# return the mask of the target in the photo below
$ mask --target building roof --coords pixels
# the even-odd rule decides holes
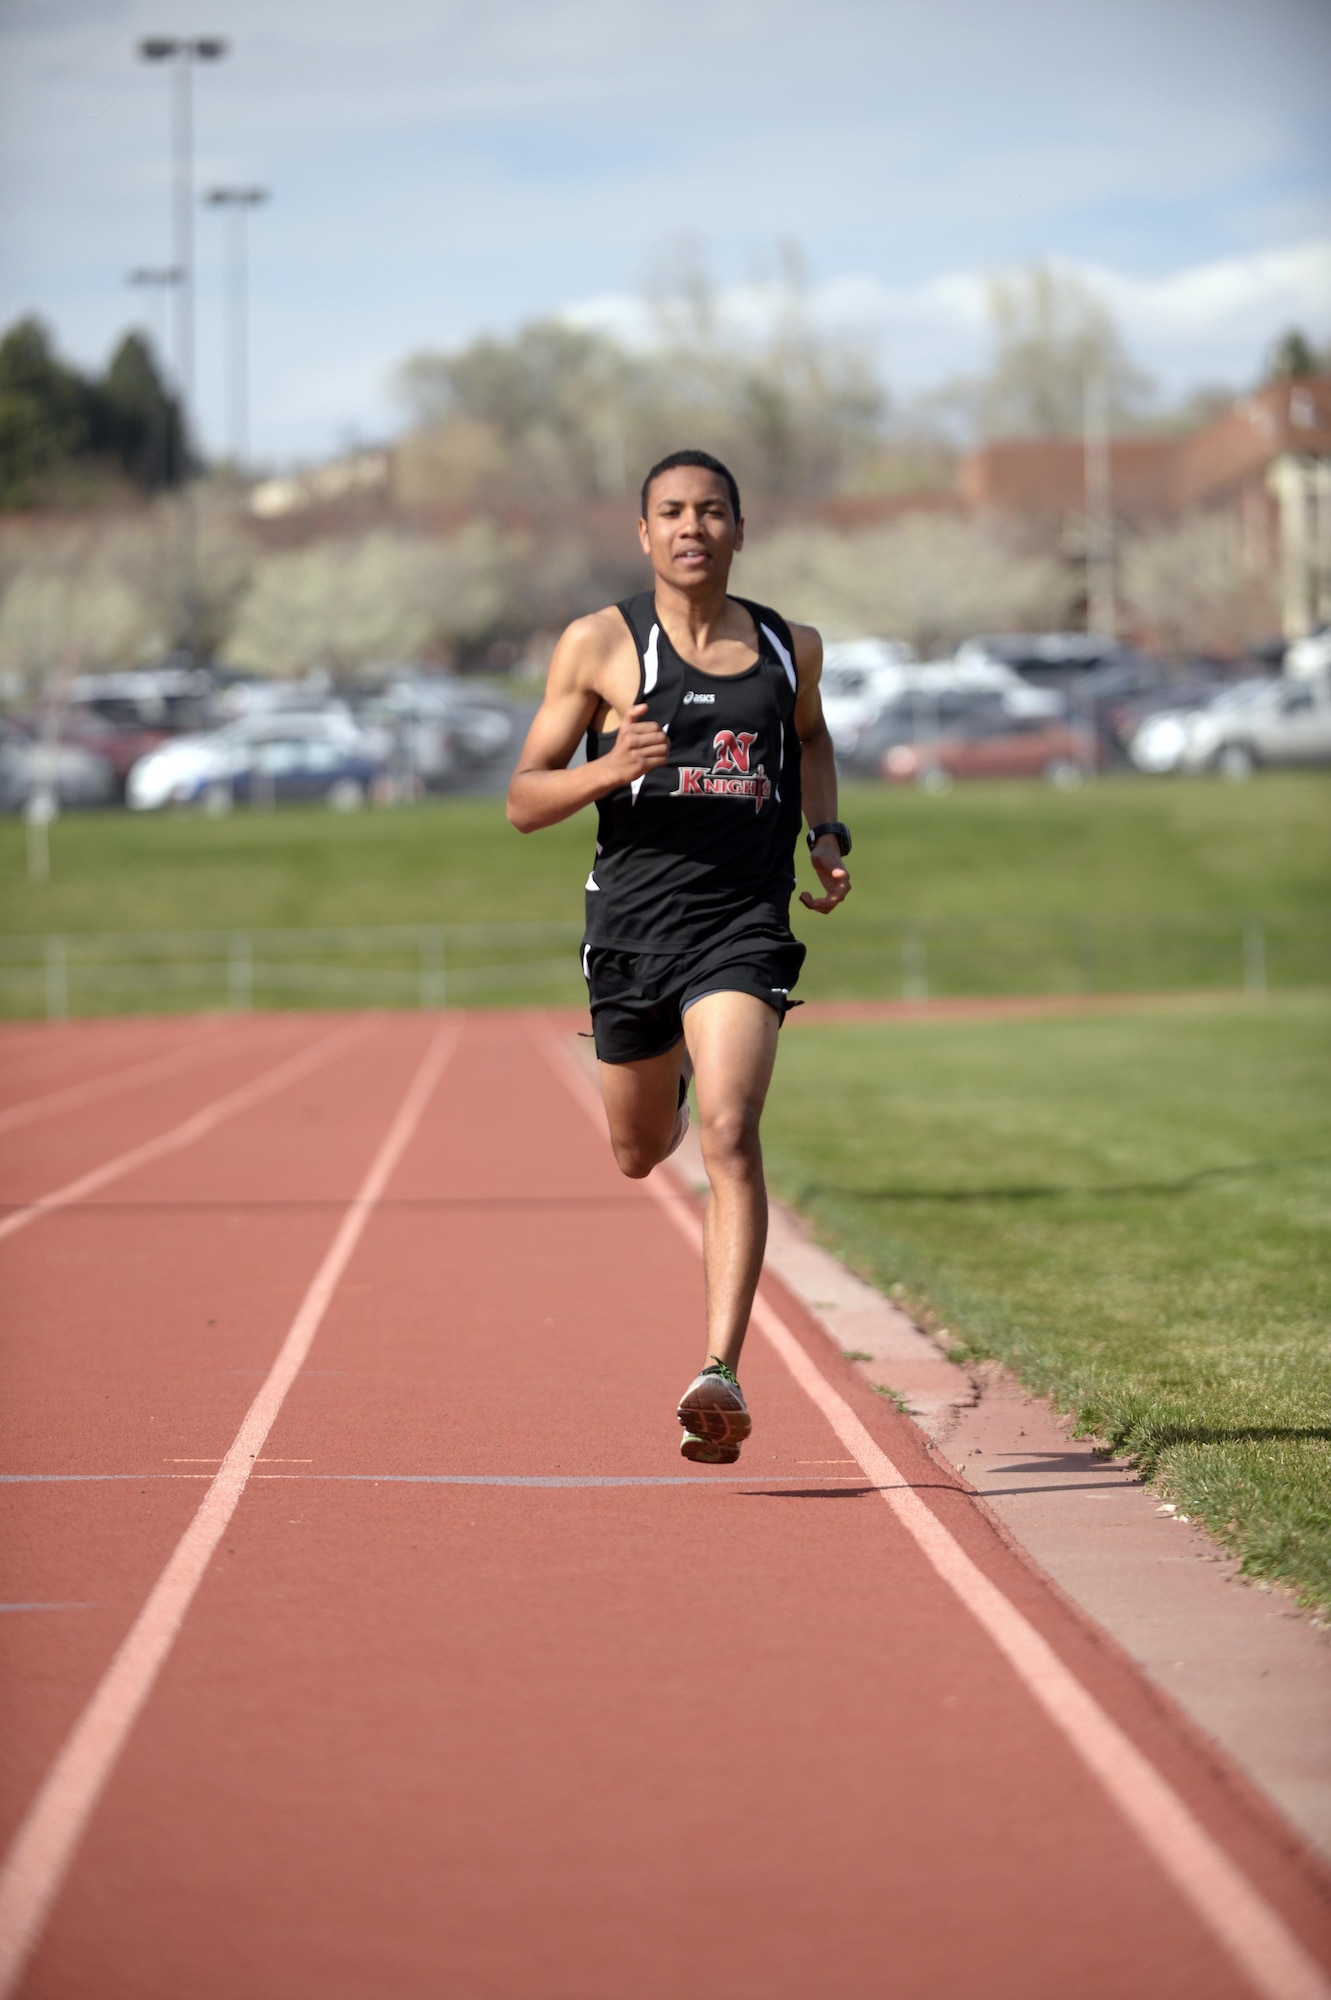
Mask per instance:
[[[1331,456],[1331,376],[1282,380],[1235,401],[1229,409],[1192,433],[1170,436],[1113,438],[1110,443],[1110,480],[1115,513],[1131,518],[1149,518],[1222,502],[1247,485],[1263,482],[1271,461],[1287,453]],[[1033,516],[1059,516],[1085,510],[1085,453],[1081,437],[996,441],[968,455],[958,467],[958,492],[967,508]]]

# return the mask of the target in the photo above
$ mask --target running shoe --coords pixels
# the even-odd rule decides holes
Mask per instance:
[[[678,1406],[677,1415],[685,1434],[681,1444],[681,1454],[692,1462],[704,1464],[733,1464],[739,1457],[740,1447],[751,1431],[751,1419],[735,1374],[715,1357],[687,1388]]]

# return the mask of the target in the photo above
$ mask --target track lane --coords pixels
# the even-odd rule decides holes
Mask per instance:
[[[182,1045],[164,1050],[130,1064],[99,1071],[28,1098],[17,1100],[0,1109],[0,1136],[40,1120],[83,1110],[89,1105],[168,1076],[198,1067],[227,1055],[234,1045],[234,1024],[217,1024],[213,1034],[199,1035]]]
[[[107,1998],[178,1995],[524,1995],[920,1993],[1218,1995],[1249,1992],[886,1509],[774,1353],[756,1343],[745,1381],[762,1416],[742,1477],[630,1489],[374,1484],[369,1472],[679,1475],[671,1402],[692,1365],[701,1276],[658,1207],[619,1180],[590,1125],[580,1131],[534,1046],[505,1024],[480,1022],[333,1302],[312,1372],[297,1383],[270,1444],[311,1469],[256,1478],[98,1817],[26,1993],[68,1994],[96,1955]],[[991,1532],[953,1480],[935,1503],[967,1514],[971,1541],[1104,1683],[1115,1663]],[[880,1406],[861,1414],[902,1453],[910,1428]],[[1169,1732],[1133,1680],[1137,1730]],[[1188,1744],[1173,1759],[1203,1783]],[[912,1479],[940,1477],[921,1452]]]
[[[183,1120],[153,1131],[135,1144],[66,1181],[40,1188],[10,1203],[0,1222],[0,1243],[63,1208],[85,1203],[101,1190],[157,1162],[193,1146],[226,1121],[296,1083],[375,1031],[373,1022],[355,1022],[313,1038],[274,1064],[270,1063],[218,1095],[215,1091]],[[57,1145],[68,1147],[71,1134],[43,1134],[33,1149],[45,1160]],[[24,1179],[31,1188],[36,1178],[32,1159],[16,1160],[12,1177],[0,1173],[0,1193],[7,1178]],[[193,1077],[171,1082],[197,1099],[203,1080]],[[141,1124],[154,1114],[142,1101],[131,1108],[135,1121]],[[89,1149],[87,1132],[81,1128],[72,1138],[84,1156]]]
[[[215,1552],[226,1533],[291,1386],[297,1378],[334,1293],[400,1155],[409,1142],[457,1042],[459,1029],[451,1025],[437,1030],[385,1135],[306,1291],[270,1369],[187,1528],[34,1799],[0,1871],[0,1994],[12,1991],[42,1931],[88,1823],[167,1658]]]
[[[146,1475],[98,1484],[0,1484],[2,1601],[89,1603],[88,1612],[0,1618],[6,1685],[26,1721],[0,1744],[0,1828],[7,1836],[198,1502],[197,1478],[210,1478],[267,1368],[382,1129],[382,1099],[405,1088],[412,1052],[426,1028],[416,1022],[405,1037],[370,1039],[212,1133],[205,1144],[141,1170],[122,1185],[120,1204],[67,1209],[0,1249],[0,1278],[5,1296],[4,1472]],[[289,1203],[294,1174],[305,1201]]]
[[[178,1048],[206,1038],[229,1020],[219,1015],[171,1016],[32,1023],[13,1021],[0,1024],[0,1107],[15,1102],[39,1089],[85,1081],[116,1067],[147,1058],[167,1047]]]

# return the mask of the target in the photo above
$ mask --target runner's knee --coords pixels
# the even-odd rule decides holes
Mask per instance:
[[[612,1149],[617,1166],[626,1177],[634,1179],[645,1178],[664,1156],[664,1149],[650,1147],[638,1138],[619,1139],[612,1136]]]
[[[704,1158],[710,1172],[719,1171],[746,1174],[761,1168],[761,1155],[758,1111],[749,1105],[741,1103],[703,1117],[701,1128],[701,1138]]]

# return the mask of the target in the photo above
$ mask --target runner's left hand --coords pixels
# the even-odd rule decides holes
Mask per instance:
[[[823,896],[815,897],[806,891],[800,893],[799,900],[805,907],[822,914],[828,914],[842,902],[850,892],[850,878],[836,840],[831,836],[823,836],[811,850],[811,860],[824,889]]]

